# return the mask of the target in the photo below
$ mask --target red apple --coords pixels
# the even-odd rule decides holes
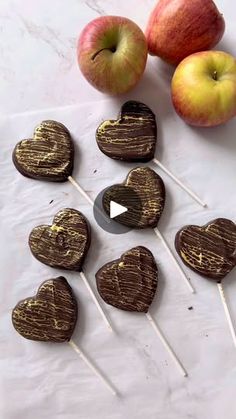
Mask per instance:
[[[78,60],[80,68],[87,81],[100,91],[114,95],[127,92],[135,86],[141,77],[144,71],[147,59],[147,43],[144,35],[140,28],[132,21],[124,17],[112,16],[104,16],[95,19],[88,24],[81,33],[78,43]]]
[[[150,17],[146,33],[149,53],[160,57],[171,64],[177,65],[181,61],[190,54],[201,51],[211,49],[219,42],[223,35],[225,29],[225,25],[223,17],[212,0],[159,0]]]
[[[171,87],[172,91],[172,101],[177,113],[189,124],[199,126],[216,126],[224,123],[236,116],[236,59],[230,54],[220,51],[206,51],[193,54],[184,59],[177,67],[174,74]]]

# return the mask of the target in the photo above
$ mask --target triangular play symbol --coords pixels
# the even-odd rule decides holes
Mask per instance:
[[[114,218],[124,213],[129,210],[127,208],[119,204],[114,201],[110,201],[110,218]]]

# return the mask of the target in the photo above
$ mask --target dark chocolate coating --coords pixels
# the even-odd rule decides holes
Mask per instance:
[[[55,215],[52,225],[41,225],[34,228],[31,233],[29,239],[29,244],[32,254],[41,262],[55,268],[62,268],[68,270],[81,271],[83,263],[90,245],[90,228],[88,222],[81,212],[74,209],[65,208],[61,210]]]
[[[138,246],[127,251],[118,259],[104,265],[96,274],[96,279],[98,291],[100,295],[106,303],[120,309],[128,311],[147,312],[153,300],[157,288],[158,280],[158,269],[154,258],[152,254],[146,247]]]
[[[203,276],[220,282],[236,265],[236,224],[228,219],[218,218],[218,219],[211,221],[202,227],[190,225],[184,227],[176,234],[175,243],[176,250],[185,264],[194,271]]]
[[[149,107],[142,103],[134,101],[127,101],[122,107],[118,120],[108,120],[103,122],[98,128],[96,132],[96,138],[98,146],[104,154],[111,158],[131,162],[147,162],[153,159],[155,152],[157,133],[156,119],[154,114]]]
[[[128,211],[119,216],[116,217],[116,221],[129,227],[139,228],[156,227],[163,212],[165,201],[165,186],[160,176],[154,171],[148,167],[138,167],[133,169],[129,172],[125,181],[120,185],[114,185],[108,188],[104,194],[103,201],[104,210],[109,214],[110,208],[110,201],[112,200],[128,208]],[[137,202],[130,202],[130,190],[134,191],[137,197]]]
[[[73,169],[74,151],[73,143],[69,132],[67,128],[59,122],[49,120],[43,122],[37,126],[34,132],[33,138],[20,141],[15,147],[13,154],[13,162],[18,171],[24,176],[36,179],[57,182],[62,182],[67,180],[72,174]]]
[[[12,323],[17,332],[25,338],[30,340],[47,342],[48,341],[59,343],[69,341],[73,333],[77,319],[78,307],[71,288],[67,281],[64,277],[58,277],[58,278],[48,280],[42,283],[35,296],[20,301],[13,310],[12,315]]]

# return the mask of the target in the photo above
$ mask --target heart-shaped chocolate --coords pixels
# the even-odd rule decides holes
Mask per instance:
[[[118,259],[104,265],[96,274],[96,279],[98,291],[100,295],[106,303],[123,310],[141,312],[147,312],[153,300],[157,288],[158,278],[158,271],[156,263],[152,254],[146,247],[138,246],[127,251]]]
[[[73,169],[74,149],[70,134],[67,128],[59,122],[48,120],[49,121],[44,121],[36,127],[33,138],[20,141],[15,147],[13,154],[13,162],[18,171],[24,176],[36,179],[49,181],[60,182],[66,181],[72,174]]]
[[[116,217],[115,220],[129,227],[139,228],[156,227],[163,211],[165,202],[165,186],[160,176],[154,171],[148,167],[138,167],[131,170],[123,184],[112,186],[106,190],[103,196],[103,203],[104,209],[108,215],[110,211],[110,202],[113,201],[129,209],[128,211]]]
[[[82,213],[74,209],[65,208],[61,210],[55,215],[52,225],[41,225],[34,228],[31,233],[29,239],[29,244],[32,254],[41,262],[55,268],[61,268],[69,270],[81,271],[83,263],[90,245],[90,227],[87,220]]]
[[[176,250],[185,264],[193,270],[205,277],[213,279],[219,282],[236,266],[236,224],[230,220],[222,218],[218,218],[201,227],[193,225],[189,225],[182,228],[176,235],[175,242]]]
[[[156,145],[157,133],[156,119],[154,114],[149,107],[142,103],[134,101],[127,101],[122,107],[118,120],[106,120],[99,126],[96,132],[96,138],[98,146],[104,154],[111,158],[131,162],[146,162],[153,159]]]
[[[69,341],[73,333],[77,319],[77,303],[73,295],[72,289],[64,277],[58,277],[58,278],[48,280],[42,283],[35,296],[20,301],[13,310],[12,315],[12,319],[13,325],[17,332],[25,338],[32,340],[39,341],[64,342]]]

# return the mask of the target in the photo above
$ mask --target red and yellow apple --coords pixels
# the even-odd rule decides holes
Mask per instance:
[[[173,104],[178,115],[190,125],[211,127],[222,124],[236,116],[236,59],[231,55],[225,52],[219,51],[205,51],[190,55],[181,62],[176,69],[173,77],[171,87]]]
[[[193,53],[210,49],[214,47],[219,42],[223,35],[225,29],[225,25],[223,17],[212,0],[159,0],[150,17],[146,32],[149,53],[160,57],[171,64],[176,65],[186,57]]]
[[[124,93],[130,90],[137,84],[143,73],[146,65],[147,57],[147,44],[145,36],[139,27],[132,21],[124,17],[114,16],[103,16],[93,20],[85,27],[80,36],[77,49],[78,61],[81,71],[89,83],[102,92],[114,95]]]

